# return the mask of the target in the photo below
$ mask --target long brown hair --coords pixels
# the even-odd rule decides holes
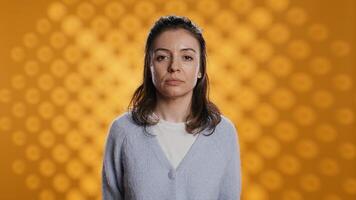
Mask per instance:
[[[143,77],[143,83],[136,89],[128,107],[131,112],[133,121],[137,124],[144,127],[146,132],[146,126],[154,125],[159,122],[150,117],[152,114],[157,102],[156,89],[153,83],[150,71],[151,55],[154,39],[161,33],[167,30],[182,28],[188,31],[198,40],[200,47],[200,70],[202,77],[197,82],[193,90],[190,112],[186,120],[186,131],[191,134],[197,134],[206,128],[213,129],[213,130],[209,135],[213,134],[217,125],[221,120],[220,111],[216,105],[209,100],[209,83],[208,76],[206,72],[206,52],[205,41],[202,35],[201,29],[186,17],[170,15],[161,17],[155,22],[148,35],[145,48],[144,68]]]

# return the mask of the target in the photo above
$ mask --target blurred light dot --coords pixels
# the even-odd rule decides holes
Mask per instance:
[[[319,151],[317,144],[312,140],[310,139],[301,139],[297,142],[296,146],[296,150],[299,156],[305,159],[312,159],[316,157],[318,155]]]
[[[121,2],[113,1],[112,1],[108,3],[104,11],[107,16],[111,18],[109,19],[118,19],[125,13],[125,9],[123,5],[121,5]]]
[[[298,173],[301,169],[301,167],[302,167],[298,158],[293,155],[282,155],[278,157],[277,164],[278,169],[285,174],[290,175],[294,175]]]
[[[67,47],[64,51],[64,56],[65,60],[69,63],[76,63],[80,61],[82,59],[83,55],[82,51],[77,47],[73,45],[69,45],[71,46],[67,46]]]
[[[49,40],[51,41],[49,41],[50,45],[57,49],[63,48],[67,43],[67,39],[63,32],[55,32],[50,36]]]
[[[354,178],[346,178],[348,179],[344,180],[343,187],[344,191],[349,194],[354,195],[356,194],[356,179]]]
[[[266,188],[271,191],[277,190],[281,188],[283,183],[283,179],[279,172],[278,172],[274,170],[268,169],[269,170],[264,170],[260,175],[259,179],[262,184]]]
[[[251,84],[256,90],[258,92],[262,94],[265,94],[270,92],[274,89],[275,85],[275,80],[271,73],[267,71],[263,71],[261,70],[257,72],[251,80]]]
[[[80,34],[77,34],[76,39],[76,45],[71,48],[73,48],[77,51],[75,52],[80,52],[80,54],[82,50],[80,49],[89,49],[93,47],[97,44],[98,40],[96,35],[92,32],[94,31],[87,30],[83,30]],[[78,64],[80,64],[83,62],[91,62],[89,61],[83,60],[83,61]],[[118,44],[122,45],[123,44],[119,42],[119,43],[115,44],[118,45]],[[110,34],[105,34],[108,35]]]
[[[330,158],[325,158],[321,160],[319,164],[319,169],[322,174],[328,176],[336,176],[339,172],[339,166],[337,162],[334,159]]]
[[[54,21],[58,21],[62,20],[65,15],[67,11],[67,8],[63,4],[59,2],[55,2],[50,5],[48,11],[48,16]]]
[[[27,187],[28,188],[32,190],[36,189],[38,188],[40,184],[40,180],[38,176],[34,174],[31,174],[27,175],[25,182]]]
[[[331,50],[334,55],[335,53],[335,55],[340,57],[348,55],[350,52],[351,47],[350,46],[347,42],[340,40],[336,40],[331,43]]]
[[[270,97],[272,104],[276,107],[282,109],[288,109],[295,105],[296,101],[295,96],[291,90],[284,88],[276,88],[272,93]]]
[[[259,101],[258,96],[252,89],[248,88],[242,88],[238,91],[240,91],[237,95],[238,100],[238,104],[244,109],[247,110],[251,110],[255,108],[255,107]]]
[[[282,200],[302,200],[305,198],[302,195],[302,193],[292,189],[287,189],[283,191],[282,196]]]
[[[39,90],[36,88],[30,88],[26,90],[25,97],[26,101],[30,104],[37,104],[40,100],[41,98]]]
[[[263,7],[255,7],[249,14],[247,18],[248,18],[248,20],[255,28],[259,30],[263,30],[270,26],[272,22],[273,19],[269,11]]]
[[[280,145],[277,140],[270,136],[268,136],[264,135],[259,138],[257,142],[257,149],[261,155],[263,155],[264,158],[270,159],[276,157],[280,152]]]
[[[236,19],[235,14],[228,10],[221,10],[213,19],[213,23],[214,27],[218,28],[220,32],[226,33],[230,34],[231,28],[232,27],[237,23]]]
[[[52,63],[50,67],[51,69],[51,71],[55,76],[60,77],[64,76],[68,71],[68,65],[65,61],[61,60],[57,59],[59,60],[56,60]]]
[[[81,151],[79,152],[79,156],[82,161],[86,164],[91,165],[91,164],[96,162],[99,158],[98,152],[94,149],[89,145],[85,145],[81,147]]]
[[[284,11],[286,10],[289,4],[289,0],[267,0],[266,3],[272,10],[277,11],[279,12]]]
[[[273,47],[271,45],[268,41],[260,39],[261,40],[257,40],[252,44],[251,45],[249,51],[250,55],[254,58],[259,62],[264,62],[268,61],[271,57],[274,51]]]
[[[65,139],[66,143],[71,149],[76,150],[80,149],[80,148],[84,143],[85,141],[82,135],[77,131],[69,131],[71,132],[65,135]]]
[[[25,144],[27,139],[26,134],[23,132],[21,131],[17,131],[13,133],[12,136],[12,140],[15,145],[21,146]]]
[[[41,174],[42,175],[46,177],[50,177],[50,176],[54,175],[54,174],[56,171],[56,165],[52,162],[54,161],[47,159],[43,159],[45,160],[41,160],[39,164],[39,170]]]
[[[335,88],[342,91],[346,91],[351,89],[353,85],[353,81],[351,76],[344,74],[337,74],[332,78],[332,82]]]
[[[38,108],[38,111],[40,115],[43,119],[50,119],[54,114],[56,110],[55,109],[55,108],[52,103],[48,102],[44,102],[40,103],[40,104]]]
[[[280,121],[276,123],[274,132],[277,138],[284,142],[290,142],[296,139],[298,135],[298,130],[296,126],[292,123],[288,121]]]
[[[245,198],[251,200],[265,200],[269,199],[268,196],[268,194],[264,187],[261,186],[261,185],[254,183],[253,183],[249,185],[250,186],[246,188],[244,192],[245,192],[244,195]]]
[[[71,36],[76,34],[74,33],[78,33],[82,26],[82,22],[77,16],[71,15],[66,17],[62,20],[62,31],[66,34]]]
[[[335,140],[337,136],[337,132],[335,128],[329,124],[319,124],[315,129],[316,138],[320,141],[325,142],[331,142]]]
[[[278,117],[278,112],[270,105],[266,103],[260,103],[262,104],[258,105],[254,111],[254,116],[260,124],[268,126],[273,124],[276,123],[277,120],[279,116]]]
[[[29,48],[32,48],[37,46],[39,42],[39,40],[36,34],[34,33],[26,33],[23,38],[24,45]]]
[[[288,29],[285,25],[280,23],[272,24],[268,31],[268,38],[273,42],[277,44],[281,44],[286,42],[290,37],[290,33]]]
[[[342,142],[344,143],[340,144],[339,148],[337,149],[339,149],[339,153],[342,158],[349,160],[355,160],[356,155],[356,151],[355,144],[354,144],[350,142]]]
[[[341,197],[335,194],[326,194],[324,198],[322,199],[325,200],[342,200]]]
[[[215,1],[211,0],[203,0],[198,2],[197,3],[196,8],[199,13],[205,17],[209,17],[212,16],[213,13],[217,13],[219,9],[219,3]]]
[[[65,115],[69,118],[67,119],[73,120],[77,120],[84,116],[84,109],[82,105],[81,105],[77,102],[72,101],[68,103],[65,108]]]
[[[31,60],[27,62],[26,62],[24,66],[25,73],[30,76],[34,76],[35,75],[39,72],[39,67],[40,69],[38,62],[36,61]]]
[[[64,82],[65,87],[70,91],[75,92],[76,92],[81,88],[83,88],[83,81],[81,76],[77,73],[70,73],[66,75]]]
[[[55,138],[54,133],[50,132],[52,131],[46,130],[42,130],[38,137],[39,143],[44,147],[49,148],[53,146],[55,142]]]
[[[249,12],[250,12],[251,8],[255,5],[253,5],[253,1],[249,0],[232,0],[230,3],[231,8],[239,14],[245,14]]]
[[[244,169],[248,171],[248,172],[252,174],[256,174],[260,172],[264,166],[264,164],[263,160],[259,154],[249,151],[251,152],[246,152],[244,155],[244,160],[243,165]]]
[[[268,64],[268,68],[277,76],[280,77],[284,77],[288,75],[292,72],[292,63],[290,59],[286,57],[278,55],[271,58]]]
[[[54,160],[60,163],[64,163],[65,162],[69,159],[70,155],[70,151],[69,150],[65,145],[61,144],[55,144],[57,145],[52,148],[52,156]]]
[[[56,105],[60,105],[58,106],[64,105],[68,102],[69,98],[69,96],[68,91],[64,88],[60,86],[56,87],[56,88],[52,90],[51,97],[52,102]]]
[[[311,49],[310,45],[305,41],[300,39],[294,39],[296,40],[292,40],[288,45],[288,51],[289,55],[295,59],[301,60],[305,59],[310,55]]]
[[[337,110],[336,111],[336,112],[335,116],[337,121],[342,124],[349,125],[353,124],[354,122],[354,113],[352,109],[348,108],[341,108]]]
[[[27,131],[30,132],[35,133],[33,132],[37,132],[41,129],[42,123],[41,125],[41,120],[36,116],[28,116],[26,120],[25,121],[25,126]]]
[[[305,92],[311,90],[313,86],[313,79],[307,73],[301,72],[294,72],[290,77],[290,84],[292,88],[299,92]]]
[[[54,192],[48,189],[43,189],[39,194],[39,199],[42,200],[54,200],[56,199],[55,194]]]
[[[155,5],[153,5],[151,1],[140,1],[135,4],[134,11],[136,16],[138,16],[143,19],[146,19],[153,15],[156,10]],[[185,2],[181,1],[167,1],[164,5],[164,9],[168,12],[172,11],[173,10],[176,12],[183,12],[187,10],[187,7]]]
[[[300,125],[307,126],[312,124],[316,121],[317,117],[316,113],[310,106],[306,106],[303,105],[295,107],[295,109],[293,113],[293,115],[296,121]]]
[[[320,108],[328,108],[332,105],[334,101],[334,97],[333,96],[329,91],[325,90],[318,90],[313,92],[315,93],[312,96],[312,98],[314,105]]]
[[[26,158],[31,161],[36,161],[40,158],[41,154],[40,148],[37,146],[33,144],[30,144],[30,145],[26,147],[26,151],[25,152],[26,154]]]
[[[65,174],[56,174],[53,179],[53,186],[56,191],[63,193],[65,192],[70,188],[71,184],[70,180],[68,178]]]
[[[253,142],[257,140],[260,137],[261,133],[261,129],[257,122],[251,119],[243,119],[245,120],[241,120],[239,128],[241,136],[246,142]]]
[[[136,16],[129,14],[123,16],[119,23],[119,27],[125,32],[132,34],[140,30],[140,29],[142,25],[138,18]],[[129,27],[131,28],[128,28]]]
[[[38,20],[36,27],[37,31],[42,34],[44,34],[48,33],[51,29],[51,23],[47,20],[49,19],[44,19],[46,18]]]
[[[105,35],[111,28],[111,23],[107,17],[103,16],[97,16],[99,17],[95,17],[91,22],[91,27],[93,31],[99,35]],[[131,27],[130,28],[126,27],[126,29],[130,29]]]
[[[0,89],[0,102],[7,103],[11,100],[11,94],[12,94],[9,89]]]
[[[71,189],[66,193],[66,197],[65,200],[84,200],[88,198],[82,193],[82,192],[77,189]]]
[[[51,48],[47,46],[43,46],[39,48],[37,52],[37,56],[40,61],[44,62],[48,62],[53,59],[54,55],[53,56],[53,52]]]
[[[59,134],[63,134],[67,132],[70,127],[70,123],[67,119],[66,117],[59,115],[57,115],[52,121],[52,130],[57,133]]]
[[[81,189],[84,193],[89,195],[90,196],[95,196],[98,192],[99,194],[99,187],[98,189],[97,184],[98,180],[92,175],[86,175],[86,176],[82,178],[79,180],[79,184]]]
[[[12,103],[12,112],[13,116],[18,117],[24,117],[26,114],[26,110],[27,112],[25,104],[22,102],[15,102],[17,103]]]
[[[90,19],[95,13],[95,7],[90,3],[86,2],[82,2],[79,6],[78,4],[77,13],[77,15],[81,18],[85,20]]]
[[[45,91],[47,91],[53,88],[54,84],[54,82],[53,77],[49,74],[42,73],[38,79],[37,81],[38,83],[39,88]]]
[[[290,23],[294,25],[302,25],[306,23],[307,19],[308,18],[306,13],[303,9],[303,8],[298,7],[295,7],[291,8],[287,11],[286,20]]]
[[[314,174],[302,174],[300,180],[300,184],[303,190],[309,192],[311,192],[319,190],[320,188],[321,183],[320,182],[320,178]]]
[[[25,50],[21,47],[14,47],[11,51],[11,58],[15,61],[20,62],[18,61],[23,61],[25,57]]]
[[[318,41],[322,41],[326,39],[327,39],[328,35],[328,31],[326,27],[322,24],[312,24],[308,29],[308,33],[309,37],[313,39],[314,40]]]
[[[23,174],[26,168],[26,167],[25,163],[21,160],[18,159],[16,160],[12,163],[12,171],[17,174]]]
[[[244,78],[246,79],[251,77],[256,73],[257,65],[251,58],[247,57],[242,57],[236,61],[236,73],[237,73],[239,77]]]
[[[328,73],[331,69],[331,65],[330,61],[326,58],[322,57],[315,57],[310,61],[309,65],[312,71],[313,72],[318,75],[322,75]]]
[[[70,178],[74,179],[78,179],[82,178],[83,174],[86,172],[84,164],[77,159],[73,159],[69,161],[68,161],[66,165],[66,172],[69,176]]]
[[[232,39],[237,42],[236,43],[242,47],[248,47],[256,40],[257,36],[255,30],[248,24],[241,22],[239,26],[235,28],[233,27],[229,27],[234,29],[233,30],[231,34],[232,34]],[[206,33],[209,34],[209,32]],[[215,40],[210,40],[213,41]]]

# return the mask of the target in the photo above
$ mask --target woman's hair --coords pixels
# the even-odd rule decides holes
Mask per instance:
[[[200,46],[200,70],[202,77],[197,82],[193,90],[190,112],[186,120],[186,131],[192,134],[196,134],[208,127],[214,130],[208,135],[210,135],[214,132],[217,125],[221,120],[220,111],[216,105],[209,100],[209,83],[208,76],[206,72],[206,50],[205,41],[202,35],[201,29],[186,17],[180,16],[174,16],[164,16],[159,18],[152,27],[148,35],[145,48],[144,68],[143,75],[143,83],[136,89],[128,107],[131,112],[133,121],[137,124],[144,127],[146,132],[146,126],[154,125],[159,122],[151,117],[157,102],[156,89],[152,81],[150,69],[153,47],[153,43],[159,34],[167,30],[178,29],[182,28],[190,32],[197,40]]]

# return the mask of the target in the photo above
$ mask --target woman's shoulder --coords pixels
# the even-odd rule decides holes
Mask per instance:
[[[221,120],[217,126],[216,127],[217,133],[219,134],[215,135],[219,138],[220,142],[225,143],[225,144],[230,142],[231,141],[237,140],[238,134],[237,129],[234,122],[228,117],[222,114],[220,114],[221,118]]]

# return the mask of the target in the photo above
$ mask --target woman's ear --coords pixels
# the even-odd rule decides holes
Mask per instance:
[[[201,72],[198,73],[198,78],[201,78]]]

